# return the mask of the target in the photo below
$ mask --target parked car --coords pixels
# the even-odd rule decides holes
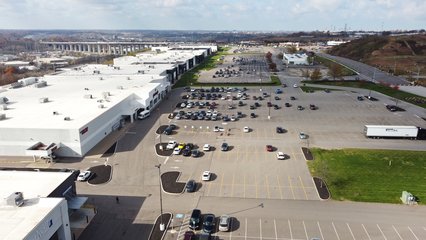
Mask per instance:
[[[172,134],[173,130],[173,128],[169,126],[163,131],[163,134],[168,135]]]
[[[195,149],[191,151],[191,156],[194,157],[199,157],[200,155],[200,151],[197,149]]]
[[[210,181],[211,177],[211,172],[209,171],[204,171],[202,175],[202,180],[205,181]]]
[[[194,240],[195,238],[195,233],[192,231],[186,231],[184,234],[184,240]]]
[[[358,96],[357,99],[359,101],[363,101],[364,100],[363,96]]]
[[[287,101],[285,104],[285,107],[291,107],[291,103],[290,105]]]
[[[221,231],[225,232],[230,230],[231,217],[227,215],[222,215],[221,217],[220,215],[219,222],[219,231]]]
[[[215,215],[211,214],[207,214],[204,216],[203,223],[203,232],[207,233],[211,233],[213,230],[215,226]]]
[[[273,146],[271,145],[266,145],[266,151],[271,152],[273,151]]]
[[[199,228],[200,227],[201,217],[201,210],[197,209],[193,209],[193,211],[192,211],[189,223],[189,228],[193,230],[195,230]]]
[[[252,118],[256,118],[256,114],[255,113],[251,113],[250,116]]]
[[[80,173],[77,178],[77,181],[88,181],[90,178],[92,174],[91,171],[87,171],[89,170],[85,171],[80,172]]]
[[[291,95],[290,100],[296,100],[296,99],[293,95],[292,97]]]
[[[249,133],[250,132],[250,128],[247,126],[246,125],[243,129],[244,134],[245,133]]]
[[[166,148],[167,150],[171,150],[175,148],[177,144],[177,142],[172,140],[170,140],[167,145]]]
[[[299,134],[299,138],[302,139],[307,139],[308,136],[303,132],[300,132]]]
[[[293,87],[296,88],[299,86],[296,84],[294,84]]]
[[[195,180],[192,179],[187,182],[185,188],[187,193],[188,192],[195,192],[197,185]]]
[[[277,155],[277,159],[280,160],[284,160],[285,158],[285,154],[282,152],[278,152]]]
[[[273,98],[278,101],[279,99],[280,101],[280,97],[276,96]]]
[[[318,107],[313,104],[309,104],[311,105],[309,106],[311,110],[316,110],[317,108]]]
[[[173,154],[176,155],[180,155],[182,150],[181,148],[177,147],[175,149],[174,147]]]
[[[214,126],[214,130],[212,131],[217,132],[223,132],[224,130],[224,128],[218,126]]]
[[[301,110],[305,110],[303,109],[305,108],[299,105],[297,108],[297,109],[301,111]]]
[[[281,127],[276,127],[276,133],[284,133],[284,129]]]
[[[221,151],[228,151],[229,147],[229,145],[225,142],[223,143],[222,143],[221,147]]]
[[[191,156],[191,150],[189,149],[183,149],[182,154],[184,156]]]
[[[205,145],[204,143],[203,150],[204,151],[210,151],[211,147],[210,145],[206,143]]]

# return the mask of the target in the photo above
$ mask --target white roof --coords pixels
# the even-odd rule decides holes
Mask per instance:
[[[140,62],[149,63],[182,63],[198,55],[200,55],[204,54],[205,50],[170,50],[166,52],[156,53],[143,53],[137,54],[136,58],[139,58]]]
[[[36,228],[39,223],[54,209],[65,199],[59,198],[40,198],[38,199],[33,199],[28,202],[28,206],[16,207],[0,207],[0,239],[7,240],[16,240],[25,239],[32,230]]]
[[[415,129],[413,128],[417,129],[417,127],[415,126],[406,126],[390,125],[365,125],[365,127],[374,128],[395,128],[410,129]]]
[[[0,89],[0,97],[6,97],[9,99],[8,110],[3,111],[6,115],[6,120],[0,121],[0,127],[19,128],[63,129],[80,128],[106,111],[113,106],[127,98],[131,95],[135,94],[135,98],[142,98],[147,99],[151,90],[162,85],[161,81],[165,76],[143,74],[137,75],[108,75],[88,73],[80,76],[77,71],[73,73],[65,73],[57,75],[52,75],[39,78],[39,81],[45,80],[48,86],[40,88],[36,88],[32,85],[14,89]],[[99,102],[97,101],[104,100],[103,93],[108,92],[112,95],[107,97],[108,101]],[[40,98],[47,98],[50,100],[46,103],[40,103]],[[64,117],[70,117],[72,121],[64,121]],[[93,99],[85,98],[88,95],[92,95]],[[104,108],[99,108],[100,103],[104,105]],[[53,115],[54,110],[59,115]]]
[[[0,170],[0,199],[6,198],[11,194],[15,192],[23,192],[23,194],[25,199],[41,197],[46,197],[50,194],[72,174],[72,172],[52,172],[22,171],[12,171]]]

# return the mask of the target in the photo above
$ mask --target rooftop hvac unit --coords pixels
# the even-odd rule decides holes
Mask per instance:
[[[127,77],[127,80],[131,80],[131,78],[129,77]]]
[[[14,82],[10,84],[10,88],[13,88],[11,89],[22,87],[23,83],[22,85],[22,82]]]
[[[53,115],[58,115],[60,114],[56,111],[53,111]]]
[[[39,82],[34,84],[35,89],[36,88],[40,88],[45,87],[47,86],[47,82],[45,81],[41,81]]]
[[[123,87],[124,86],[117,86],[117,89],[121,89],[122,91]]]
[[[87,94],[83,96],[85,97],[83,98],[87,99],[91,99],[94,97],[90,94]]]
[[[146,72],[143,70],[138,70],[138,74],[144,74]]]
[[[64,117],[64,121],[70,121],[72,119],[69,117]]]
[[[0,104],[0,110],[7,110],[7,105],[5,104]]]
[[[39,99],[39,102],[42,103],[46,103],[50,100],[46,97],[43,97]]]
[[[0,121],[3,120],[7,119],[6,118],[6,114],[2,113],[0,113]]]
[[[23,193],[21,192],[15,192],[6,198],[6,201],[7,205],[20,207],[21,206],[24,204],[24,200]]]
[[[114,66],[114,69],[119,70],[120,70],[120,67],[118,66]]]
[[[99,80],[104,80],[103,77],[99,77]]]
[[[111,96],[110,92],[102,92],[103,99],[104,98],[105,98],[109,96]]]
[[[99,104],[98,107],[98,108],[102,108],[101,109],[105,107],[103,104]]]
[[[100,74],[100,70],[95,70],[94,69],[93,74]]]
[[[9,101],[9,99],[5,97],[0,97],[0,104],[4,103],[8,103]]]

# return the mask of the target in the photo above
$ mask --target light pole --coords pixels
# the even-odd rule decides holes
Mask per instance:
[[[162,192],[161,175],[161,164],[159,164],[154,166],[158,168],[159,178],[159,182],[160,186],[159,184],[160,194],[160,231],[164,231],[165,229],[165,224],[163,222],[163,217],[162,200]]]

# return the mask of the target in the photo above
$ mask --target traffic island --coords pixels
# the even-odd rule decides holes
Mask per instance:
[[[167,143],[159,143],[155,145],[155,147],[157,155],[162,156],[171,156],[173,152],[173,149],[168,149],[168,150],[166,149],[167,145]]]
[[[157,134],[162,134],[164,131],[168,126],[169,125],[162,125],[159,127],[158,128],[156,131]]]
[[[313,177],[314,182],[316,186],[319,197],[323,200],[328,200],[330,198],[330,194],[327,186],[325,182],[321,179],[317,177]]]
[[[112,166],[108,165],[100,165],[89,168],[88,170],[92,172],[92,176],[88,181],[89,184],[97,185],[106,183],[110,181],[112,174]]]
[[[314,158],[311,152],[308,148],[304,147],[302,147],[302,151],[305,158],[305,160],[314,160]]]
[[[153,227],[149,236],[149,240],[163,240],[166,234],[172,218],[172,214],[170,213],[163,213],[162,215],[158,216]],[[161,231],[160,226],[161,222],[162,223],[166,226],[165,227],[163,231]]]
[[[184,192],[185,187],[186,183],[179,182],[177,181],[181,173],[177,171],[169,171],[171,172],[166,172],[161,175],[161,179],[162,187],[163,191],[170,194],[180,194]]]

